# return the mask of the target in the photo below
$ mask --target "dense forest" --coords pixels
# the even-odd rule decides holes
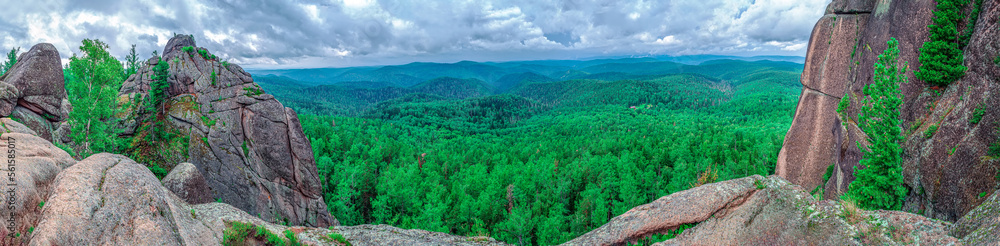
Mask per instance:
[[[798,81],[802,65],[783,62],[710,61],[698,66],[666,62],[617,63],[610,59],[580,70],[556,70],[548,75],[518,70],[484,79],[440,72],[457,78],[436,78],[406,86],[380,82],[355,82],[316,86],[286,77],[269,75],[254,77],[267,91],[298,111],[305,132],[312,144],[329,209],[344,225],[383,224],[472,236],[483,235],[520,245],[548,245],[561,243],[600,226],[620,213],[668,194],[707,183],[758,174],[771,175],[784,137],[790,124],[801,88]]]

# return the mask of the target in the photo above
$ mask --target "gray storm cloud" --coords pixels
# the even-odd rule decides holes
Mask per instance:
[[[25,48],[40,42],[54,43],[66,59],[77,51],[82,39],[99,39],[109,44],[113,55],[124,57],[133,43],[144,57],[161,48],[173,33],[194,34],[199,45],[208,48],[224,59],[251,67],[309,67],[395,64],[416,61],[564,59],[608,55],[762,54],[803,55],[810,31],[830,0],[719,0],[647,1],[533,0],[529,1],[475,0],[458,1],[402,0],[287,0],[283,1],[245,0],[196,1],[192,0],[46,0],[27,3],[2,0],[0,11],[0,49]]]

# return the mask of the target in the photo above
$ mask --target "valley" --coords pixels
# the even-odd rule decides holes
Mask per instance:
[[[554,78],[532,71],[493,69],[491,83],[465,72],[492,66],[467,62],[452,64],[419,64],[377,69],[396,71],[388,77],[416,74],[434,78],[405,87],[386,86],[382,83],[340,82],[329,85],[307,86],[308,82],[270,75],[255,75],[255,80],[268,92],[300,113],[304,133],[310,138],[328,207],[344,225],[381,224],[470,236],[488,236],[517,245],[555,245],[588,232],[632,208],[670,194],[708,183],[773,173],[777,156],[798,100],[800,64],[764,61],[712,60],[700,65],[685,65],[671,62],[627,60],[582,61],[590,66],[579,70],[550,66],[550,75],[577,74]],[[496,67],[516,67],[506,63]]]

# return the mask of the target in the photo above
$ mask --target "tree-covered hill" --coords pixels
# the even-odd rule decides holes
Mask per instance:
[[[594,73],[590,79],[561,80],[536,73],[516,72],[499,79],[512,89],[496,95],[495,84],[475,79],[435,78],[413,86],[370,88],[338,85],[308,86],[279,85],[286,77],[256,77],[265,89],[301,114],[302,127],[312,144],[328,208],[343,224],[386,224],[472,236],[485,235],[519,245],[549,245],[561,243],[591,230],[634,207],[660,197],[701,184],[758,174],[771,175],[801,89],[797,79],[802,70],[781,62],[722,61],[695,66],[681,64],[683,71],[648,74],[643,71]]]

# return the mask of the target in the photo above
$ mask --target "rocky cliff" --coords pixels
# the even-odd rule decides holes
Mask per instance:
[[[167,62],[169,66],[167,113],[168,128],[190,135],[188,158],[180,161],[192,163],[207,183],[208,196],[273,222],[285,222],[292,225],[326,226],[339,224],[330,214],[324,202],[311,147],[301,128],[296,113],[265,93],[242,68],[237,65],[221,62],[204,49],[197,47],[192,37],[187,35],[177,35],[169,41],[163,52],[162,61],[157,57],[152,58],[137,73],[126,80],[119,94],[121,100],[137,102],[148,95],[154,67],[158,62]],[[135,110],[126,117],[125,132],[130,133],[137,131],[137,119],[144,119],[143,111]]]
[[[932,24],[936,1],[835,0],[829,6],[824,17],[818,21],[811,37],[802,79],[803,90],[792,125],[787,135],[777,163],[776,174],[809,190],[822,185],[827,198],[837,197],[845,191],[861,158],[858,143],[865,144],[866,135],[856,126],[863,86],[873,82],[873,66],[891,36],[899,40],[900,60],[908,64],[907,76],[910,82],[900,85],[905,100],[901,111],[904,138],[904,175],[909,194],[904,205],[904,210],[954,222],[985,200],[986,195],[1000,187],[997,177],[1000,161],[987,155],[988,146],[997,141],[997,110],[1000,72],[994,60],[998,55],[998,37],[1000,1],[983,0],[982,13],[975,23],[971,41],[965,48],[964,64],[969,68],[966,76],[945,88],[932,87],[914,77],[914,73],[920,66],[919,49],[928,39],[928,25]],[[844,114],[837,114],[838,103],[845,96],[849,97],[850,105]],[[977,108],[987,112],[977,124],[970,120]],[[823,184],[823,175],[829,165],[834,165],[832,177]],[[972,11],[973,4],[966,7],[967,14]],[[958,24],[964,27],[970,19]]]

